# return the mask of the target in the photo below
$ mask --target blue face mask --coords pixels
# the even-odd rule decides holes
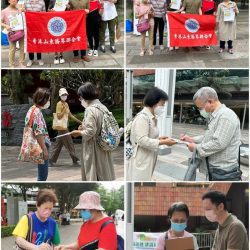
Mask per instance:
[[[83,219],[84,220],[88,220],[92,218],[92,215],[89,210],[82,210],[80,213],[80,214]]]
[[[171,229],[176,232],[181,232],[185,230],[187,226],[187,224],[185,223],[175,223],[171,221]]]

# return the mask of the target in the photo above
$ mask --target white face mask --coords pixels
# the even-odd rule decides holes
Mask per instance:
[[[48,109],[50,106],[50,100],[41,108],[44,109]]]
[[[207,219],[208,220],[211,222],[216,222],[217,220],[217,216],[213,210],[206,210],[205,212],[205,216]]]
[[[81,105],[85,108],[89,107],[88,106],[88,103],[84,100],[81,100]]]
[[[62,101],[66,101],[67,100],[67,96],[62,96],[60,97]]]
[[[165,108],[164,106],[157,106],[154,111],[154,114],[158,117],[159,117],[163,116]]]
[[[210,117],[210,113],[208,112],[204,109],[200,110],[200,115],[204,117],[206,119],[208,119]]]

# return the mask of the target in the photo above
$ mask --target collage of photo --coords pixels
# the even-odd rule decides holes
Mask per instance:
[[[249,1],[243,0],[1,0],[1,196],[1,234],[0,249],[5,250],[243,250],[249,250],[249,43]]]

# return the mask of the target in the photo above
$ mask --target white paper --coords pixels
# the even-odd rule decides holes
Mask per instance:
[[[56,136],[55,138],[58,138],[63,137],[69,135],[71,135],[71,132],[67,133],[64,133],[66,134]]]
[[[67,5],[69,1],[67,0],[56,0],[55,5],[53,9],[53,10],[58,11],[65,11]]]
[[[224,8],[224,21],[227,22],[233,22],[235,19],[235,13],[233,8]]]
[[[171,9],[179,10],[181,6],[181,0],[171,0],[171,6],[170,4]]]
[[[23,18],[21,13],[14,15],[10,15],[9,18],[11,30],[14,31],[22,30],[24,29]]]
[[[183,141],[178,139],[172,138],[170,138],[178,144],[182,144],[189,145],[189,142]]]

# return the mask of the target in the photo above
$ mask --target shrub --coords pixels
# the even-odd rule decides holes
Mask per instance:
[[[16,225],[11,225],[7,226],[2,226],[1,229],[1,238],[6,237],[12,236],[12,233]]]

